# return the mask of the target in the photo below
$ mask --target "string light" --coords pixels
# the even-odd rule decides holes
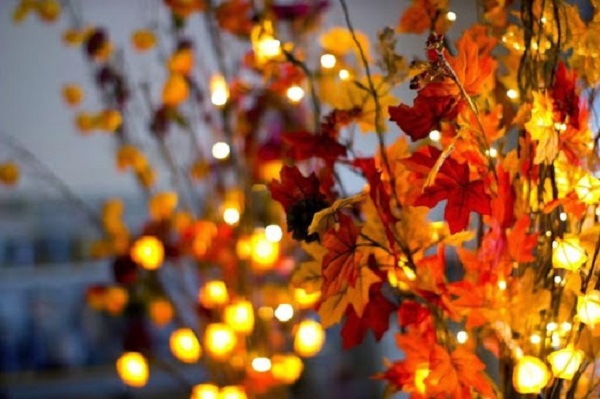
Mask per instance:
[[[161,266],[164,260],[164,248],[162,242],[155,237],[151,236],[144,236],[136,240],[131,249],[131,256],[133,260],[143,268],[149,270],[156,270]]]
[[[447,21],[448,20],[452,22],[456,21],[457,17],[456,13],[452,12],[453,11],[448,11],[446,14]]]
[[[257,357],[253,359],[251,363],[252,369],[256,371],[261,373],[270,371],[272,367],[272,364],[270,359],[265,357]]]
[[[498,289],[502,291],[506,290],[507,286],[507,282],[504,280],[499,280],[498,283]]]
[[[579,319],[582,323],[590,326],[593,328],[595,325],[600,323],[600,291],[596,290],[592,290],[586,294],[579,297],[577,303],[577,315]]]
[[[518,393],[525,394],[533,394],[538,393],[546,386],[550,379],[550,373],[545,363],[538,358],[531,356],[522,356],[518,361],[513,371],[513,384]]]
[[[268,225],[265,229],[265,236],[267,240],[273,242],[280,242],[283,236],[283,232],[280,226],[272,224],[273,225]]]
[[[431,130],[429,134],[429,138],[431,141],[438,142],[441,138],[441,132],[437,130]]]
[[[211,153],[214,158],[219,160],[223,160],[228,158],[230,154],[230,147],[227,143],[223,142],[216,142],[212,147]]]
[[[238,209],[231,207],[229,207],[224,210],[223,215],[223,221],[229,225],[234,225],[238,223],[240,219],[240,214]]]
[[[273,356],[271,360],[272,364],[271,373],[276,379],[285,384],[290,384],[295,382],[300,376],[304,367],[302,360],[297,356],[293,354],[287,354],[279,355],[279,354]]]
[[[238,386],[226,386],[221,389],[219,399],[247,399],[247,396],[244,389],[242,387]]]
[[[294,349],[300,356],[307,357],[315,356],[321,349],[325,341],[325,334],[322,326],[318,322],[311,320],[304,320],[298,325],[294,341]]]
[[[212,384],[198,384],[193,387],[192,394],[190,399],[219,399],[219,388]]]
[[[463,344],[467,342],[468,340],[468,333],[465,331],[459,331],[456,336],[458,344]]]
[[[224,281],[215,280],[213,281],[208,281],[201,289],[199,295],[199,301],[203,306],[207,308],[211,308],[223,305],[227,303],[229,299],[228,291],[226,285]]]
[[[332,54],[323,54],[320,59],[321,66],[326,69],[330,69],[334,68],[337,62],[336,57]]]
[[[222,360],[228,357],[236,346],[237,344],[237,337],[231,327],[223,323],[211,323],[206,328],[204,338],[204,347],[210,356],[218,360]]]
[[[519,96],[518,92],[517,91],[513,89],[508,89],[510,90],[507,90],[506,94],[508,98],[514,100],[518,98]]]
[[[138,388],[146,385],[149,377],[149,369],[147,361],[139,352],[126,352],[120,356],[116,363],[117,372],[122,381],[127,385]]]
[[[559,215],[559,219],[564,222],[565,221],[567,220],[567,214],[565,212],[561,212]]]
[[[227,306],[224,311],[224,321],[236,332],[247,335],[251,333],[254,327],[254,310],[251,302],[244,300],[239,300]]]
[[[182,328],[177,330],[176,330],[171,334],[169,342],[172,353],[177,359],[185,363],[195,363],[201,358],[201,347],[195,334],[190,328]]]
[[[540,335],[536,333],[535,333],[530,336],[530,342],[535,345],[537,345],[541,343],[542,339]]]
[[[286,94],[287,97],[291,102],[296,103],[300,102],[303,98],[305,93],[303,89],[300,86],[296,85],[292,85],[287,89]]]
[[[584,360],[584,352],[580,350],[575,350],[571,344],[569,346],[551,353],[547,358],[551,366],[553,374],[557,378],[568,380],[572,379]]]
[[[277,319],[281,322],[286,322],[292,319],[294,315],[294,310],[292,306],[292,305],[285,303],[277,306],[274,313],[275,318]]]
[[[343,81],[349,80],[350,76],[350,72],[346,69],[341,69],[338,74],[339,78]]]
[[[220,107],[224,106],[228,102],[229,96],[229,89],[227,83],[222,75],[215,75],[211,77],[210,84],[211,101],[214,106]]]

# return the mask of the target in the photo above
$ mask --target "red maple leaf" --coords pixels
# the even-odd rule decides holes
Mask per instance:
[[[338,231],[330,230],[323,235],[322,244],[327,251],[322,260],[322,274],[324,279],[322,289],[324,298],[340,291],[346,281],[353,287],[359,274],[360,253],[356,251],[356,244],[360,231],[358,227],[356,227],[351,218],[345,215],[340,215],[340,223]]]
[[[369,290],[369,300],[361,317],[358,316],[353,306],[349,306],[346,311],[346,320],[341,332],[344,349],[350,349],[361,343],[367,335],[368,330],[372,330],[377,342],[381,339],[383,335],[389,328],[389,318],[396,308],[396,305],[387,300],[381,291],[383,283],[376,283],[371,286]]]
[[[421,90],[414,101],[413,107],[402,104],[395,107],[391,106],[388,109],[390,116],[390,120],[394,122],[414,141],[427,137],[432,130],[439,129],[441,120],[444,119],[454,119],[457,115],[457,101],[455,97],[450,95],[437,96],[435,95],[429,95],[427,88]]]
[[[334,138],[324,134],[317,135],[306,131],[299,131],[297,132],[284,133],[282,137],[284,142],[288,145],[287,152],[290,157],[297,161],[301,161],[315,157],[320,158],[329,163],[333,163],[336,159],[346,156],[346,147],[341,144]]]
[[[449,156],[445,161],[436,176],[434,184],[426,188],[421,196],[416,199],[414,206],[425,206],[432,208],[443,200],[447,200],[444,217],[448,223],[450,231],[453,234],[463,230],[467,227],[471,210],[483,215],[489,215],[491,211],[489,195],[485,191],[484,181],[480,179],[471,181],[468,164],[460,164]],[[412,157],[411,161],[417,163],[421,160],[425,165],[433,165],[442,152],[430,146],[428,153],[432,156],[428,159],[424,153],[418,153],[419,158]]]
[[[280,181],[273,180],[270,185],[271,194],[273,199],[281,203],[286,211],[299,201],[310,198],[315,198],[322,199],[323,197],[319,190],[320,182],[314,172],[306,177],[294,166],[285,166],[281,169],[280,176]]]

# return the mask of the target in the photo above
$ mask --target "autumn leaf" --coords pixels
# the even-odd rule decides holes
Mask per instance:
[[[341,144],[334,138],[324,134],[315,134],[304,131],[297,131],[299,132],[284,133],[282,137],[283,141],[287,144],[287,154],[296,161],[300,161],[312,158],[320,158],[332,164],[335,160],[346,156],[346,147]]]
[[[484,397],[494,399],[495,395],[491,385],[484,373],[485,365],[478,357],[466,349],[459,347],[450,354],[443,347],[436,345],[433,349],[429,360],[430,372],[425,381],[427,388],[427,394],[431,397],[435,397],[439,395],[443,397],[448,396],[455,398],[471,398],[471,388],[480,393]]]
[[[327,250],[317,243],[303,243],[302,247],[306,253],[310,255],[312,259],[301,263],[296,267],[292,275],[291,281],[291,285],[295,287],[304,289],[307,293],[311,293],[319,291],[322,285],[323,279],[321,272],[322,259]]]
[[[346,320],[341,332],[344,349],[350,349],[362,342],[366,336],[368,331],[372,331],[378,342],[389,328],[389,318],[396,308],[396,305],[387,300],[381,291],[382,283],[371,284],[369,295],[369,300],[364,310],[363,315],[359,317],[353,307],[348,307],[346,313]]]
[[[488,54],[482,53],[477,43],[471,34],[464,34],[456,43],[457,53],[457,57],[449,57],[448,61],[455,73],[457,80],[461,83],[467,94],[471,96],[480,94],[488,89],[492,89],[494,82],[493,78],[497,64],[495,60]]]
[[[331,206],[320,211],[315,214],[311,223],[308,229],[308,233],[311,234],[316,233],[321,235],[322,234],[329,229],[334,226],[337,221],[337,212],[344,208],[352,206],[362,201],[365,197],[365,195],[361,193],[347,198],[342,198],[335,201]]]
[[[443,96],[426,96],[419,93],[415,99],[413,107],[408,106],[404,104],[389,107],[390,120],[394,122],[414,141],[427,137],[432,130],[436,129],[440,130],[440,124],[443,119],[454,119],[457,115],[457,101],[456,97],[447,95]]]
[[[538,233],[529,233],[531,222],[529,215],[524,215],[517,221],[507,237],[509,253],[513,261],[521,263],[532,262],[535,260],[534,251],[538,243]]]
[[[465,229],[468,225],[470,213],[474,211],[486,216],[491,213],[490,198],[485,191],[484,180],[478,179],[471,182],[468,164],[460,164],[450,157],[446,159],[437,174],[434,184],[425,188],[424,193],[415,201],[414,206],[425,206],[432,208],[443,200],[447,200],[444,217],[448,223],[451,233],[453,234]],[[427,152],[416,153],[410,160],[413,164],[424,166],[426,170],[429,165],[433,165],[442,152],[430,146]]]

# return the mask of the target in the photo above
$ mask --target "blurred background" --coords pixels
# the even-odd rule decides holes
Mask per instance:
[[[133,391],[124,387],[114,371],[114,361],[122,351],[120,338],[125,327],[122,320],[91,310],[84,301],[87,286],[111,282],[111,270],[108,262],[91,260],[88,254],[91,242],[97,238],[82,214],[61,196],[41,168],[25,169],[19,186],[0,189],[0,398],[187,398],[187,390],[181,386],[181,377],[194,384],[202,380],[202,370],[196,366],[182,367],[173,362],[168,347],[168,337],[174,326],[159,328],[149,326],[154,352],[164,360],[165,368],[154,371],[146,388]],[[60,41],[66,20],[48,26],[32,17],[17,27],[10,18],[18,1],[0,1],[0,134],[14,138],[35,155],[92,208],[98,209],[103,201],[111,197],[124,198],[127,226],[141,227],[146,215],[145,202],[131,176],[115,171],[113,141],[105,135],[81,137],[74,126],[72,114],[59,98],[62,84],[74,81],[81,82],[85,93],[95,93],[83,59],[78,51],[68,51]],[[375,345],[372,337],[359,347],[350,351],[342,351],[339,328],[328,331],[326,347],[316,358],[309,360],[303,376],[293,389],[293,398],[326,398],[365,399],[381,396],[382,385],[369,378],[381,368],[384,356],[391,359],[401,356],[395,348],[393,333],[388,333],[380,344]],[[132,30],[155,18],[160,0],[75,0],[87,21],[110,27],[110,33],[116,42],[127,42]],[[409,5],[409,0],[348,0],[351,16],[356,28],[374,39],[378,30],[386,26],[396,27],[401,11]],[[162,80],[165,71],[125,52],[129,70],[140,80]],[[454,0],[450,5],[459,18],[449,35],[454,38],[475,19],[475,2]],[[403,36],[398,49],[406,58],[423,57],[424,36]],[[322,27],[345,26],[339,2],[332,0]],[[357,147],[366,155],[375,151],[375,137],[362,136]],[[363,184],[349,174],[344,176],[353,192],[359,192]],[[412,95],[406,86],[395,93],[404,101],[410,101]],[[98,106],[101,100],[91,95],[84,99],[88,108]],[[0,146],[0,157],[10,154],[9,148]],[[197,41],[206,40],[205,33],[199,30]],[[215,60],[205,59],[209,66]]]

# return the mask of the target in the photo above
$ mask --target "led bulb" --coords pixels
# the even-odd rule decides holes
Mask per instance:
[[[223,142],[218,142],[213,145],[212,150],[213,151],[211,151],[214,158],[219,160],[223,160],[229,157],[230,153],[230,147],[227,143]]]
[[[330,69],[334,68],[337,62],[336,58],[334,55],[330,54],[323,54],[320,59],[321,66],[326,69]]]
[[[305,93],[304,92],[304,91],[300,86],[296,85],[291,85],[287,90],[286,95],[288,98],[292,103],[296,103],[300,102],[303,98]]]

